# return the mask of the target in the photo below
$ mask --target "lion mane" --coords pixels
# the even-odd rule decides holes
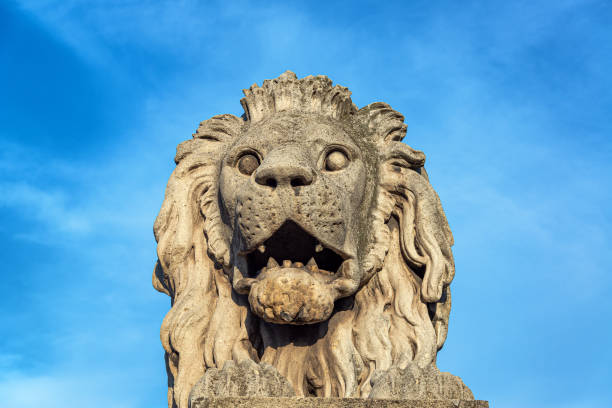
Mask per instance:
[[[287,72],[276,79],[265,81],[262,87],[252,86],[241,101],[245,114],[241,117],[225,114],[201,122],[193,138],[177,146],[176,167],[169,180],[163,203],[154,225],[158,259],[153,274],[153,287],[171,297],[171,308],[162,322],[161,331],[168,377],[168,407],[187,408],[190,390],[209,368],[221,368],[226,361],[252,360],[271,364],[292,384],[298,396],[341,397],[368,397],[375,370],[386,370],[392,367],[404,368],[411,364],[421,367],[435,365],[436,353],[445,343],[451,302],[449,285],[454,276],[453,239],[438,197],[430,184],[424,168],[425,156],[402,142],[406,132],[403,116],[384,103],[376,102],[359,109],[351,102],[349,89],[336,85],[324,76],[297,78],[293,73]],[[279,111],[316,112],[338,120],[349,121],[365,128],[377,156],[373,195],[368,216],[367,253],[361,262],[369,277],[354,295],[338,300],[332,318],[317,326],[317,333],[307,333],[309,326],[275,326],[264,323],[250,309],[246,297],[233,291],[231,277],[232,259],[227,226],[221,214],[218,185],[222,159],[227,148],[249,126]],[[282,341],[281,331],[293,331],[298,334],[293,342]]]

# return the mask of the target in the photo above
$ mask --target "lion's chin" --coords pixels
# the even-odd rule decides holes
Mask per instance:
[[[271,323],[300,325],[317,323],[329,319],[333,310],[335,297],[332,289],[324,281],[308,273],[303,267],[287,266],[269,269],[260,275],[252,285],[249,294],[249,302],[253,312],[266,321]]]

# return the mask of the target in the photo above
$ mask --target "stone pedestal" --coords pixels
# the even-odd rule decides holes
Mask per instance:
[[[303,398],[269,397],[216,397],[212,398],[200,397],[195,397],[190,402],[190,408],[304,408],[489,408],[488,401],[476,400],[467,401],[465,400],[398,400],[376,399],[336,398]]]

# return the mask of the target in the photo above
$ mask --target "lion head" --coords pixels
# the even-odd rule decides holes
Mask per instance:
[[[349,89],[333,84],[326,76],[298,78],[288,71],[279,77],[244,91],[244,116],[221,115],[202,122],[191,140],[179,144],[175,160],[178,165],[169,180],[163,205],[154,225],[158,260],[153,276],[154,288],[171,296],[172,306],[161,327],[169,381],[169,406],[186,407],[190,389],[208,368],[221,368],[225,362],[248,359],[271,364],[290,382],[298,396],[369,396],[373,371],[435,364],[436,354],[445,341],[450,305],[449,284],[453,278],[452,237],[439,200],[427,179],[424,154],[401,142],[406,132],[403,116],[382,102],[359,109],[351,102]]]

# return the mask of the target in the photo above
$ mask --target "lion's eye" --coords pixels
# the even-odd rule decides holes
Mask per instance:
[[[237,165],[238,169],[242,174],[246,175],[250,175],[256,170],[259,165],[259,159],[255,155],[251,154],[246,154],[239,158]]]
[[[344,168],[349,164],[349,160],[346,154],[338,150],[330,152],[327,156],[325,160],[325,169],[328,171],[336,171],[340,170]]]

